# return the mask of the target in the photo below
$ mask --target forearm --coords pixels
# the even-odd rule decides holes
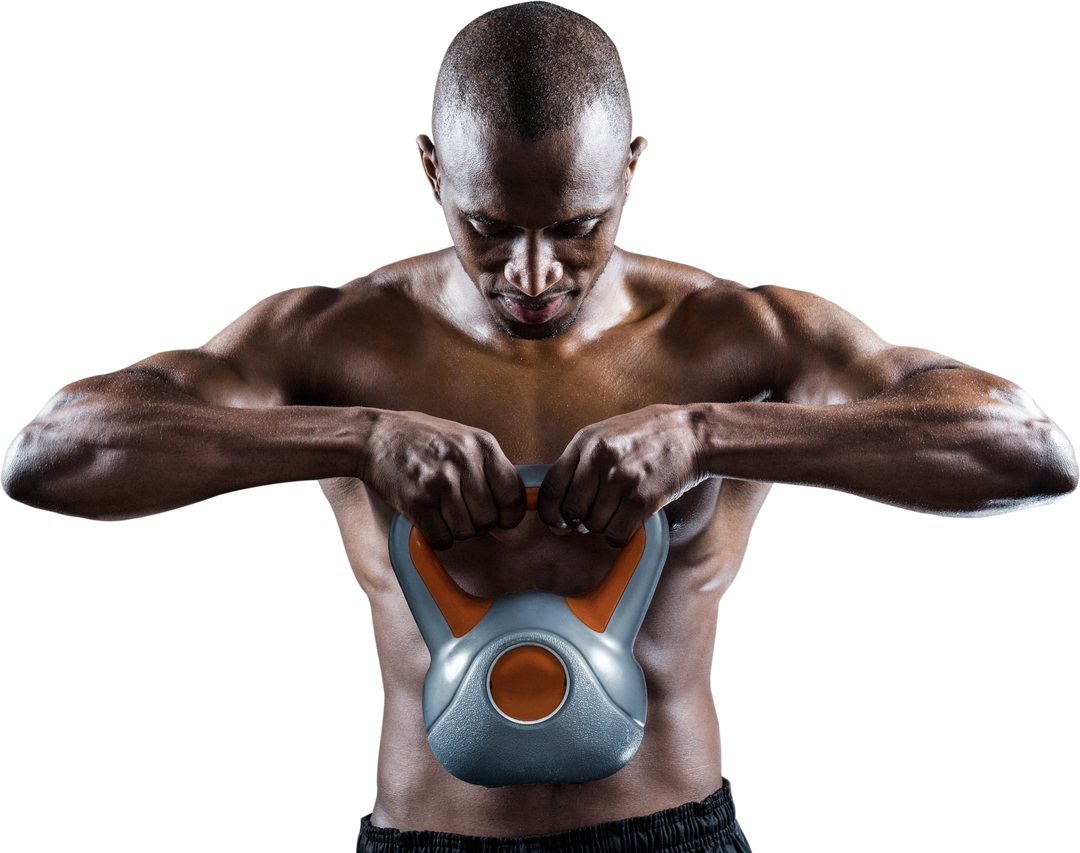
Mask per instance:
[[[154,377],[135,373],[118,373],[87,380],[66,388],[12,443],[4,463],[3,486],[13,498],[43,509],[98,519],[118,519],[147,515],[203,500],[218,494],[271,483],[339,476],[355,476],[368,422],[364,410],[323,407],[287,406],[264,408],[236,408],[207,404]]]
[[[1050,499],[1076,488],[1077,468],[1072,448],[1062,432],[1019,390],[977,370],[929,370],[869,399],[836,405],[805,405],[778,403],[707,404],[690,408],[706,475],[826,487],[917,510],[945,514],[981,514],[1005,511],[1030,502]]]

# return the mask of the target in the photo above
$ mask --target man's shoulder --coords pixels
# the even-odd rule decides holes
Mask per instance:
[[[418,301],[421,293],[427,290],[430,285],[445,278],[455,256],[452,247],[441,250],[407,258],[383,266],[344,285],[340,290],[354,298],[360,298],[372,301],[383,299],[403,298]]]
[[[689,363],[715,365],[733,357],[749,377],[768,377],[773,385],[792,385],[811,368],[827,365],[837,371],[859,359],[880,352],[887,345],[856,318],[828,300],[809,292],[773,285],[749,287],[688,265],[639,255],[627,255],[627,283],[638,295],[638,304],[656,306],[648,313],[663,320],[658,326],[670,352]]]
[[[651,291],[677,309],[679,315],[694,316],[715,321],[724,318],[752,323],[777,334],[790,333],[798,329],[810,329],[835,323],[839,319],[853,319],[828,299],[807,291],[771,284],[750,287],[691,266],[661,259],[625,253],[630,257],[628,280],[645,291]]]
[[[778,331],[785,314],[800,311],[813,297],[809,294],[771,285],[748,287],[735,281],[689,265],[652,257],[624,252],[626,259],[626,281],[641,304],[653,303],[664,306],[669,326],[698,339],[707,339],[712,335],[698,334],[735,324],[745,329],[754,328],[766,333],[770,330]]]
[[[355,330],[359,326],[380,326],[399,315],[397,319],[405,319],[408,312],[415,312],[424,301],[422,294],[430,291],[429,283],[438,279],[442,267],[446,261],[444,251],[406,259],[386,265],[337,287],[319,286],[306,286],[280,292],[264,299],[251,312],[260,322],[284,330],[308,331],[313,324],[327,330],[340,323],[346,323]]]
[[[257,362],[264,365],[281,362],[308,363],[325,357],[328,353],[374,347],[398,346],[396,339],[418,310],[417,293],[423,290],[425,278],[436,276],[441,252],[387,265],[338,287],[303,286],[279,292],[264,298],[195,352],[240,363]]]
[[[635,253],[618,249],[627,283],[633,288],[640,291],[653,290],[670,298],[678,298],[699,292],[716,292],[746,290],[742,285],[693,266],[665,259]]]

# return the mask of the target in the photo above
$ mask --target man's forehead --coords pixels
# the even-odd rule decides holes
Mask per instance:
[[[441,181],[459,193],[482,195],[529,192],[583,198],[607,193],[620,182],[629,157],[629,146],[614,129],[603,107],[597,104],[581,115],[571,127],[540,140],[524,140],[508,132],[496,129],[483,120],[464,112],[440,134],[437,151]]]

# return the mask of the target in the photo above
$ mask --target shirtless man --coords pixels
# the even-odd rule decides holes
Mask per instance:
[[[236,489],[289,480],[320,479],[335,510],[357,578],[370,597],[387,696],[374,826],[505,837],[554,832],[659,812],[713,796],[721,787],[719,744],[708,680],[717,602],[738,569],[751,525],[770,482],[812,483],[919,510],[952,514],[996,511],[1057,496],[1076,487],[1076,466],[1066,439],[1015,386],[940,356],[886,345],[849,315],[815,297],[774,288],[749,290],[695,270],[614,249],[615,232],[644,140],[631,138],[628,107],[609,46],[582,19],[535,6],[469,26],[452,48],[440,82],[433,139],[420,138],[424,167],[447,218],[455,248],[393,265],[338,290],[297,290],[264,301],[200,350],[158,355],[129,369],[68,386],[17,439],[4,470],[5,489],[30,504],[91,517],[123,518],[161,511]],[[631,530],[663,504],[673,528],[669,562],[636,648],[650,687],[649,725],[641,749],[623,772],[573,789],[484,790],[459,783],[438,766],[426,745],[418,705],[426,654],[385,559],[386,529],[394,507],[415,522],[438,547],[458,541],[444,560],[465,587],[482,595],[534,584],[570,593],[591,587]],[[491,62],[492,31],[518,14],[544,22],[551,53],[533,49],[504,69]],[[600,536],[554,538],[523,511],[521,488],[511,464],[555,462],[541,496],[540,520],[559,531],[582,525]],[[500,542],[482,532],[516,529]]]

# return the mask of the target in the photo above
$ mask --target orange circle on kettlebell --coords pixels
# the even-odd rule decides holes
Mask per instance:
[[[555,713],[561,705],[567,693],[567,673],[561,659],[547,648],[532,643],[512,647],[501,654],[492,665],[489,676],[489,692],[494,705],[508,718],[523,723],[539,722]]]

